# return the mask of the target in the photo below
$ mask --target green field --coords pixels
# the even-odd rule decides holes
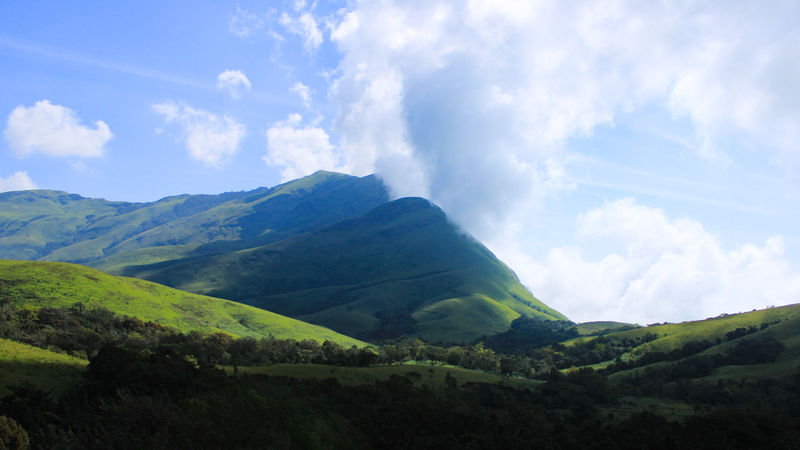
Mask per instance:
[[[10,391],[9,387],[25,383],[29,383],[39,389],[55,394],[64,394],[72,386],[80,382],[88,361],[75,357],[0,338],[0,396],[7,395]]]
[[[182,332],[197,331],[203,333],[223,332],[235,336],[267,337],[271,335],[280,339],[312,339],[322,342],[328,339],[346,347],[366,345],[364,343],[322,327],[309,324],[260,309],[226,300],[187,293],[143,280],[108,275],[93,269],[69,263],[35,262],[0,260],[0,298],[6,299],[14,306],[52,307],[57,308],[81,302],[88,307],[95,305],[104,307],[116,313],[158,323]]]

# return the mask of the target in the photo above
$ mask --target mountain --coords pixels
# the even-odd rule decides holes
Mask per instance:
[[[360,178],[320,171],[310,176],[271,188],[215,195],[184,195],[169,197],[150,203],[114,202],[55,191],[37,190],[0,193],[0,257],[12,259],[64,261],[98,266],[109,270],[136,262],[151,262],[236,248],[244,248],[277,240],[363,213],[388,200],[386,190],[375,176]]]
[[[182,332],[198,331],[204,334],[222,332],[233,336],[266,337],[270,335],[280,339],[313,339],[321,343],[328,339],[347,347],[364,343],[319,326],[309,324],[257,308],[231,301],[188,293],[147,281],[109,275],[94,269],[78,265],[65,263],[0,260],[0,300],[14,307],[43,307],[58,308],[80,302],[87,307],[101,306],[117,314],[155,322]]]
[[[229,299],[322,325],[361,339],[377,340],[405,335],[441,342],[464,342],[506,331],[513,320],[521,317],[548,320],[567,320],[564,316],[537,300],[522,286],[513,272],[478,242],[453,226],[439,208],[422,198],[406,198],[390,201],[385,188],[375,176],[361,178],[327,172],[318,173],[271,188],[212,196],[176,196],[149,203],[123,203],[92,199],[51,191],[30,191],[0,194],[0,257],[78,262],[115,274],[146,279],[191,292]]]

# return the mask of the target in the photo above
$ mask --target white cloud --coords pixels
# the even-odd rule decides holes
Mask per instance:
[[[302,99],[304,106],[309,110],[311,105],[310,91],[309,87],[300,82],[296,82],[291,88],[291,92],[295,93]]]
[[[102,121],[95,121],[95,128],[90,128],[84,125],[76,112],[69,108],[53,104],[48,100],[40,100],[30,107],[18,106],[9,115],[4,135],[11,149],[20,157],[25,157],[36,153],[40,153],[50,156],[59,156],[98,157],[103,155],[105,145],[113,136],[107,124]]]
[[[221,90],[226,90],[232,98],[236,99],[239,98],[241,90],[249,90],[252,86],[250,81],[242,71],[238,70],[225,70],[217,76],[217,88]]]
[[[323,129],[313,126],[301,127],[302,117],[298,114],[292,114],[284,121],[280,121],[272,124],[266,133],[268,144],[268,152],[263,158],[268,164],[280,167],[283,181],[287,181],[321,170],[342,171],[336,149],[330,144],[328,135]]]
[[[261,30],[265,25],[264,19],[258,15],[242,9],[237,5],[236,12],[230,15],[229,20],[229,32],[241,38],[245,38],[250,36],[255,32]]]
[[[153,111],[164,116],[165,121],[169,123],[175,122],[180,125],[185,136],[185,143],[191,157],[211,167],[219,167],[229,160],[237,151],[241,140],[245,134],[245,126],[228,116],[219,116],[205,110],[192,107],[183,103],[176,103],[172,101],[152,105]]]
[[[305,12],[294,18],[283,12],[278,22],[287,29],[290,33],[300,36],[302,38],[304,47],[307,53],[311,53],[321,45],[323,41],[323,35],[319,29],[315,17],[309,12]]]
[[[616,1],[600,2],[453,2],[424,0],[396,1],[357,1],[332,29],[331,38],[343,55],[330,90],[340,109],[336,130],[342,135],[340,147],[348,167],[360,175],[375,170],[387,180],[396,194],[428,193],[460,223],[483,239],[495,232],[492,223],[502,223],[508,212],[528,207],[543,195],[566,186],[563,147],[571,138],[591,134],[599,125],[612,124],[618,115],[654,105],[691,120],[695,126],[700,156],[719,163],[730,157],[718,143],[727,136],[743,133],[782,161],[789,161],[799,168],[800,92],[794,82],[800,75],[800,32],[793,22],[800,14],[800,4],[793,2],[776,3],[768,9],[757,3],[725,2],[721,3]]]
[[[37,185],[32,181],[26,171],[18,171],[5,178],[0,177],[0,192],[37,189]]]
[[[645,323],[702,319],[724,313],[737,312],[800,301],[800,273],[794,272],[783,255],[783,243],[780,237],[770,237],[763,246],[747,244],[732,250],[724,249],[718,238],[706,230],[699,222],[689,219],[670,219],[660,210],[642,205],[631,199],[622,199],[584,213],[577,219],[575,235],[581,246],[565,246],[551,249],[543,261],[518,260],[517,270],[524,281],[534,287],[534,291],[539,298],[576,321],[611,320]],[[613,248],[606,257],[588,258],[582,249],[600,243]]]

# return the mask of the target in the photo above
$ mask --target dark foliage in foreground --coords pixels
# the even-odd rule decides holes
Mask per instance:
[[[636,385],[610,385],[604,376],[587,369],[564,376],[554,372],[550,379],[532,391],[485,384],[469,384],[457,389],[452,383],[435,389],[415,386],[413,376],[392,376],[388,381],[355,387],[341,386],[335,379],[308,381],[254,375],[230,377],[215,369],[201,369],[177,355],[167,351],[145,354],[107,345],[100,350],[90,365],[85,382],[72,395],[57,401],[29,387],[20,387],[0,401],[0,415],[9,417],[29,435],[33,448],[111,448],[130,449],[153,448],[471,448],[494,449],[537,448],[791,448],[799,442],[800,378],[751,384],[737,383],[717,388],[698,383],[683,383],[680,395],[692,396],[699,406],[717,404],[711,413],[693,416],[679,423],[646,413],[616,418],[603,411],[620,395],[638,392]],[[774,391],[774,396],[761,395],[766,390]],[[726,400],[723,391],[737,397]],[[677,391],[662,395],[675,398]]]

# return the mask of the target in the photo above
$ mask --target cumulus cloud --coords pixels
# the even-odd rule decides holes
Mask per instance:
[[[245,134],[245,126],[228,116],[220,116],[205,110],[192,107],[183,103],[178,103],[170,101],[151,106],[153,111],[162,115],[167,123],[176,123],[180,125],[185,136],[185,144],[191,157],[211,167],[219,167],[231,158],[237,151],[241,140]]]
[[[324,130],[313,125],[301,126],[302,116],[298,114],[292,114],[284,121],[280,121],[272,124],[266,133],[268,144],[268,152],[263,158],[268,164],[280,167],[283,181],[294,179],[321,170],[339,171],[343,170],[339,163],[339,158],[334,147],[330,143],[328,134]]]
[[[284,11],[279,19],[279,23],[286,28],[287,31],[300,37],[303,41],[304,47],[307,53],[311,53],[321,45],[323,41],[323,36],[312,13],[308,12],[304,12],[296,17],[292,17]]]
[[[589,241],[602,242],[612,248],[606,256],[593,258],[585,255],[580,246],[565,246],[551,249],[543,261],[529,261],[518,266],[522,278],[533,286],[538,297],[576,321],[600,320],[604,319],[644,323],[701,319],[717,315],[797,302],[800,298],[800,273],[794,272],[783,255],[783,241],[779,236],[771,237],[762,245],[747,244],[727,251],[716,236],[705,229],[699,222],[689,219],[670,219],[661,210],[642,205],[630,198],[611,202],[582,214],[576,221],[575,237],[581,244]]]
[[[4,135],[11,149],[21,158],[37,153],[53,156],[98,157],[104,155],[104,146],[113,136],[107,124],[102,121],[96,121],[93,128],[85,126],[75,111],[67,107],[53,104],[48,100],[40,100],[30,107],[18,106],[9,115]]]
[[[0,192],[16,191],[23,190],[37,189],[37,186],[25,171],[17,171],[5,178],[0,177]]]
[[[428,194],[478,237],[489,236],[509,212],[536,202],[541,196],[567,186],[564,147],[574,137],[590,135],[598,126],[614,124],[615,117],[645,107],[663,108],[694,123],[700,157],[722,162],[730,156],[718,144],[723,137],[743,133],[779,159],[799,162],[797,147],[800,137],[800,91],[794,86],[800,72],[800,35],[793,21],[800,13],[800,3],[780,2],[766,8],[756,2],[715,3],[610,1],[606,2],[498,2],[394,1],[356,1],[332,28],[331,38],[343,55],[331,88],[331,97],[340,109],[336,127],[341,136],[341,150],[349,168],[358,173],[379,172],[398,195]]]
[[[252,86],[250,81],[242,71],[238,70],[225,70],[217,76],[217,88],[221,90],[226,90],[232,98],[236,99],[239,98],[241,90],[249,90]]]

